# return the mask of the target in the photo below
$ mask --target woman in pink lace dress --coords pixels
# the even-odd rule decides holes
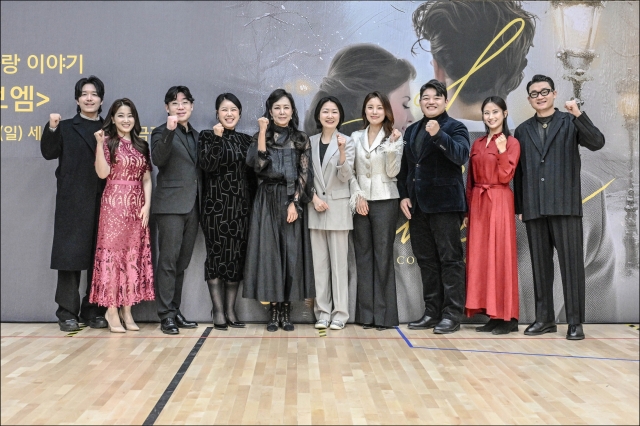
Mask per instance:
[[[107,307],[106,319],[112,332],[125,332],[122,322],[128,330],[139,330],[131,314],[131,306],[144,300],[155,300],[150,241],[150,234],[148,226],[152,185],[151,180],[151,166],[148,143],[139,137],[141,128],[135,106],[127,97],[115,101],[111,107],[102,130],[94,133],[97,140],[96,157],[96,170],[99,177],[108,179],[101,203],[96,252],[90,301]]]

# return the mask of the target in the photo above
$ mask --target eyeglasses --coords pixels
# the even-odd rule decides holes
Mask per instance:
[[[547,89],[549,88],[545,89],[544,89],[539,92],[533,91],[529,93],[529,97],[532,98],[537,98],[539,95],[546,96],[551,92],[551,89]]]
[[[183,102],[172,101],[170,104],[171,106],[176,107],[180,106],[185,107],[187,107],[192,104],[191,103],[190,101],[181,101]]]

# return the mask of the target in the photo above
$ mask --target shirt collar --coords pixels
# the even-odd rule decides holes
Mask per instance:
[[[80,117],[86,120],[93,121],[99,121],[101,116],[97,115],[96,118],[91,118],[81,113],[79,113]]]

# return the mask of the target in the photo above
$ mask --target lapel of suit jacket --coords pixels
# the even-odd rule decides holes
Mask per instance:
[[[376,149],[381,143],[383,139],[385,134],[384,132],[384,128],[381,128],[378,134],[371,145],[369,147],[368,134],[369,127],[367,127],[364,132],[365,138],[364,137],[365,145],[366,149],[370,152]]]
[[[186,135],[184,135],[180,129],[176,128],[174,132],[178,137],[184,146],[193,162],[195,163],[196,161],[195,153],[192,153],[190,148],[189,145]],[[189,131],[188,128],[187,131]]]
[[[535,116],[527,121],[526,129],[530,139],[533,143],[536,148],[541,155],[543,151],[542,142],[539,135],[537,127],[537,122]]]
[[[416,163],[418,163],[420,159],[420,154],[422,153],[416,153],[415,148],[416,148],[415,143],[418,135],[420,131],[420,127],[424,124],[423,123],[424,120],[422,120],[416,124],[413,128],[409,138],[410,144],[409,146],[414,158],[416,159]],[[423,146],[423,150],[422,150],[424,153],[424,143]]]
[[[546,156],[550,146],[554,141],[554,139],[558,132],[560,128],[564,122],[565,117],[560,116],[560,114],[554,113],[557,114],[552,120],[549,127],[546,138],[542,153],[542,159]]]
[[[78,113],[73,119],[73,128],[82,138],[89,146],[94,153],[95,153],[97,142],[94,135],[89,133],[81,126],[82,122],[82,119]],[[102,125],[103,120],[100,116],[99,120]]]
[[[325,172],[330,161],[329,160],[333,155],[338,148],[337,141],[337,136],[338,132],[334,131],[331,138],[330,142],[325,153],[325,155],[322,162],[322,167],[323,177]]]
[[[322,177],[322,168],[319,155],[319,145],[321,142],[321,133],[316,135],[311,136],[310,140],[312,152],[312,160],[314,172],[315,175],[318,176],[323,188],[325,187],[324,179]]]

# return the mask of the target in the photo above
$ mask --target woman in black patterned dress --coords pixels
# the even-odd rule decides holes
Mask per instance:
[[[205,279],[209,288],[213,306],[212,314],[214,327],[219,330],[227,330],[228,326],[239,328],[244,327],[244,323],[239,321],[234,310],[239,281],[243,279],[252,198],[257,184],[254,171],[246,165],[246,157],[248,148],[251,143],[251,136],[234,131],[243,110],[240,101],[232,93],[222,93],[216,100],[216,114],[219,121],[212,129],[200,132],[198,162],[206,175],[203,208],[201,215],[201,224],[205,238],[207,256],[205,262]]]

